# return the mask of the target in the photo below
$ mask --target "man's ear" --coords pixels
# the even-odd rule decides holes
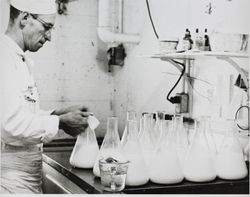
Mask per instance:
[[[20,24],[21,28],[24,28],[28,22],[29,14],[30,13],[24,12],[23,12],[19,15],[20,19]]]

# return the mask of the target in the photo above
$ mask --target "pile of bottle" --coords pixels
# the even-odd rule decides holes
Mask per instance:
[[[196,28],[194,35],[193,33],[193,38],[192,40],[191,34],[189,29],[186,29],[185,35],[182,40],[182,44],[181,49],[185,51],[189,50],[200,51],[211,51],[211,48],[208,33],[207,29],[204,30],[204,33],[201,32],[200,33],[198,28]]]
[[[124,131],[120,141],[118,130],[118,117],[109,117],[107,124],[107,131],[99,151],[92,166],[94,175],[100,177],[99,162],[101,158],[107,158],[111,157],[119,161],[129,161],[129,165],[125,184],[128,186],[137,186],[146,184],[149,181],[160,184],[174,184],[182,182],[184,179],[195,182],[205,182],[212,181],[217,177],[228,180],[232,180],[241,179],[247,176],[248,172],[244,158],[243,152],[236,134],[237,129],[233,121],[228,121],[227,128],[224,138],[220,146],[216,145],[210,125],[210,117],[202,117],[198,120],[194,120],[188,127],[184,126],[184,118],[179,115],[169,116],[161,110],[154,114],[150,113],[144,113],[138,123],[135,111],[128,111],[126,123]],[[84,154],[81,159],[88,158],[90,154]],[[188,134],[192,129],[193,135]]]

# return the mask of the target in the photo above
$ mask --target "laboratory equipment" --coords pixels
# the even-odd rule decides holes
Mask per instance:
[[[156,116],[156,120],[155,124],[153,128],[153,132],[152,132],[154,144],[157,144],[159,141],[161,135],[163,131],[165,124],[164,126],[165,115],[163,111],[157,111]]]
[[[127,121],[132,120],[136,120],[136,112],[134,111],[128,111],[127,114],[125,128],[122,136],[121,143],[122,144],[124,144],[124,141],[126,141],[128,136],[127,129]],[[137,134],[138,136],[138,133]]]
[[[155,183],[162,184],[173,184],[181,182],[184,178],[184,177],[179,159],[177,152],[177,134],[176,130],[174,130],[173,126],[172,121],[167,120],[163,122],[167,125],[163,131],[160,140],[156,149],[151,159],[149,167],[150,176],[150,180]]]
[[[103,189],[107,191],[113,192],[117,192],[122,191],[125,187],[125,183],[127,172],[129,165],[130,162],[128,161],[120,162],[115,159],[111,157],[110,157],[106,159],[100,159],[99,162],[100,173],[101,183],[103,185]]]
[[[76,142],[70,157],[70,164],[75,167],[82,168],[93,168],[94,166],[95,161],[98,154],[99,149],[98,144],[96,138],[95,132],[88,127],[85,132],[82,132],[82,133],[78,135]]]
[[[183,120],[183,116],[177,114],[173,116],[172,121],[172,125],[173,129],[176,133],[177,137],[176,141],[177,145],[177,153],[179,157],[181,164],[181,165],[185,165],[184,162],[184,161],[188,147],[189,143],[188,140],[188,135],[187,131],[184,127]]]
[[[202,118],[205,124],[204,127],[205,125],[205,133],[207,140],[210,151],[213,161],[214,163],[217,153],[217,148],[213,133],[213,131],[211,127],[211,118],[208,116],[203,116],[202,115],[201,120]]]
[[[227,129],[226,133],[216,156],[215,164],[218,177],[231,180],[241,179],[247,176],[248,172],[247,167],[245,162],[242,148],[236,135],[237,128],[236,124],[233,120],[229,120],[227,121],[226,121],[225,125]]]
[[[207,139],[205,133],[205,123],[204,119],[199,120],[201,121],[195,121],[195,133],[192,141],[188,149],[185,159],[185,165],[183,165],[183,170],[185,178],[190,181],[197,182],[205,182],[214,180],[216,177],[216,173],[210,150],[208,144]]]
[[[137,136],[138,130],[137,121],[135,120],[128,120],[127,123],[127,137],[123,144],[123,151],[125,155],[126,158],[130,161],[130,165],[127,173],[126,184],[127,185],[131,186],[135,186],[142,185],[148,182],[149,178],[148,172],[140,145],[138,139],[138,134]]]
[[[70,157],[70,164],[75,167],[82,168],[93,168],[99,149],[94,129],[99,125],[99,121],[97,119],[94,115],[90,115],[92,116],[89,116],[88,121],[89,127],[85,130],[87,131],[83,132],[77,136],[77,139],[74,147]]]
[[[152,130],[153,130],[152,126],[153,118],[153,114],[144,114],[143,117],[143,130],[141,130],[141,132],[139,136],[139,142],[142,149],[142,150],[146,165],[148,167],[150,161],[155,147],[153,140]]]
[[[126,160],[122,152],[122,149],[120,140],[118,132],[118,118],[116,117],[108,117],[107,124],[107,131],[104,138],[100,149],[97,157],[95,163],[93,170],[94,175],[100,177],[99,163],[99,159],[102,158],[106,159],[109,157],[111,157],[115,159],[120,162],[122,162],[126,161]]]

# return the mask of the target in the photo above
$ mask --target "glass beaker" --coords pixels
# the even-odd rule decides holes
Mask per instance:
[[[151,159],[150,166],[149,164],[150,179],[152,182],[160,184],[172,184],[181,182],[184,178],[184,177],[179,159],[177,152],[177,134],[176,130],[173,129],[172,122],[166,119],[165,124],[168,125],[163,128],[165,128],[162,132],[162,134],[160,138],[160,140]]]
[[[123,147],[123,151],[125,155],[126,158],[130,161],[130,165],[127,173],[126,184],[127,185],[131,186],[135,186],[142,185],[148,182],[149,178],[148,171],[144,160],[143,153],[140,146],[138,139],[138,130],[137,121],[133,120],[128,120],[127,123],[127,136],[126,141],[124,141]]]
[[[247,167],[245,162],[242,148],[236,134],[237,128],[236,123],[232,120],[226,120],[225,125],[227,130],[221,145],[218,150],[215,161],[216,170],[218,177],[222,178],[223,179],[234,180],[241,179],[247,176],[248,172]]]
[[[124,141],[128,140],[127,139],[128,134],[127,131],[127,121],[132,120],[136,120],[136,112],[134,111],[128,111],[127,114],[125,128],[122,136],[121,143],[122,144],[124,144]],[[138,136],[138,133],[137,134]]]
[[[205,122],[202,118],[200,121],[195,120],[195,133],[192,141],[188,149],[185,159],[185,163],[183,166],[183,171],[186,179],[190,181],[197,182],[205,182],[214,180],[216,177],[216,173],[213,162],[212,157],[208,144],[207,139],[205,133]]]
[[[103,140],[100,150],[96,159],[95,164],[93,170],[94,175],[100,177],[99,163],[99,159],[102,158],[107,159],[105,158],[111,157],[115,159],[120,162],[124,162],[126,160],[123,154],[122,153],[122,149],[120,140],[118,132],[118,118],[116,117],[108,117],[107,124],[107,131]]]
[[[162,111],[157,111],[156,114],[156,120],[155,125],[154,125],[152,134],[153,138],[154,144],[158,144],[160,138],[162,134],[164,127],[165,113]]]
[[[143,129],[140,134],[139,137],[139,142],[142,149],[143,154],[146,165],[148,167],[150,161],[155,147],[152,138],[153,140],[152,131],[152,126],[153,114],[144,114],[143,117]]]
[[[129,161],[119,162],[112,158],[108,158],[106,159],[100,159],[99,162],[100,175],[101,181],[102,186],[103,184],[103,189],[107,191],[114,192],[122,191],[125,187],[125,183],[127,172],[129,165],[130,162]]]
[[[90,127],[88,127],[86,131],[78,135],[76,142],[70,157],[70,164],[75,167],[82,168],[93,168],[94,166],[95,161],[98,154],[99,149],[96,137],[94,130],[90,129]]]
[[[184,162],[185,158],[189,143],[188,142],[188,135],[187,130],[185,130],[183,123],[183,116],[179,115],[174,115],[172,119],[172,125],[173,129],[176,133],[177,139],[177,152],[182,166],[183,164],[184,166]]]

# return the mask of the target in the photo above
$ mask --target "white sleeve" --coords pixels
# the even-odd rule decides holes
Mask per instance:
[[[44,110],[40,109],[39,112],[40,115],[51,115],[51,114],[54,110],[55,109],[48,110]]]
[[[1,77],[0,81],[1,85],[1,112],[1,136],[4,140],[9,142],[18,140],[22,140],[23,142],[32,143],[47,142],[53,138],[57,134],[59,127],[59,117],[54,115],[42,115],[38,113],[32,113],[27,106],[27,100],[26,102],[22,93],[18,87],[18,83],[15,75],[12,68],[12,70],[5,67],[5,71],[1,69]],[[11,64],[13,62],[6,62]]]

